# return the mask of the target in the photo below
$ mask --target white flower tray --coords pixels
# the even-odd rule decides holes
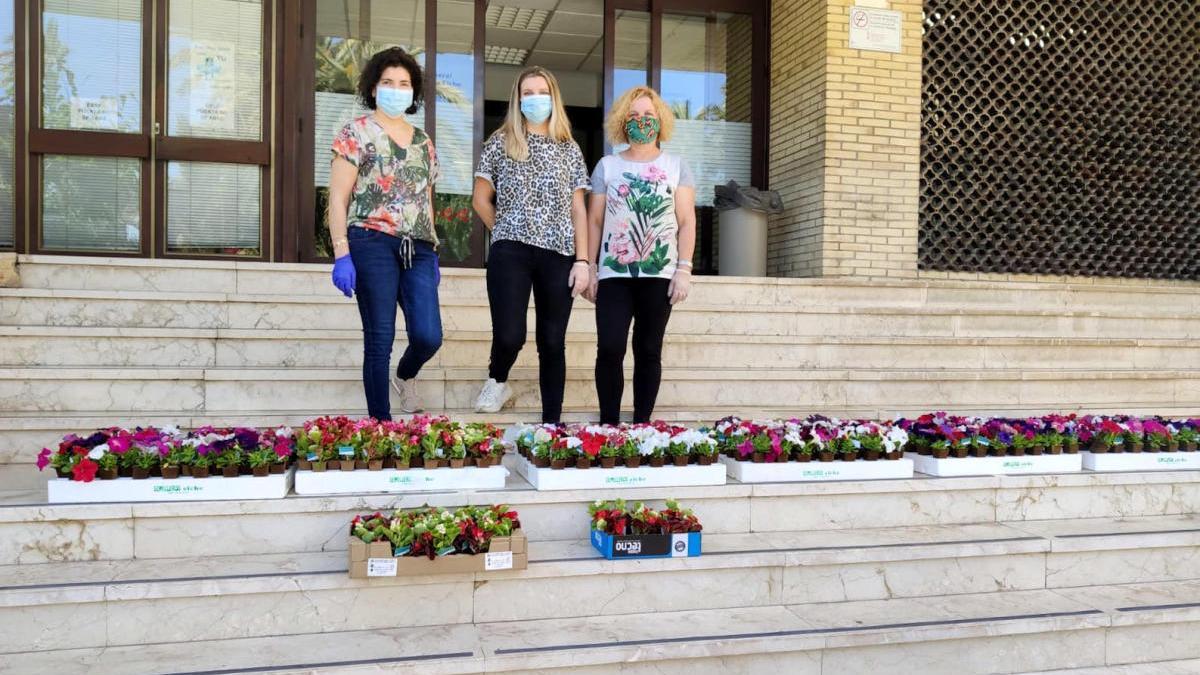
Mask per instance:
[[[606,469],[595,466],[582,470],[573,467],[559,470],[536,467],[519,454],[515,459],[516,468],[534,488],[541,491],[588,489],[700,486],[721,485],[726,484],[726,468],[718,462],[704,467],[699,465],[627,468],[622,466]]]
[[[282,474],[274,474],[262,477],[240,476],[233,478],[214,476],[199,479],[187,477],[173,479],[151,478],[144,479],[120,478],[113,480],[96,480],[86,483],[63,478],[49,479],[47,486],[49,503],[144,502],[281,499],[287,495],[292,485],[294,468]]]
[[[721,456],[721,460],[727,468],[728,476],[744,483],[823,481],[862,480],[912,478],[914,470],[913,460],[909,459],[867,461],[861,460],[850,462],[839,461],[827,462],[812,461],[808,462],[756,463]]]
[[[1164,470],[1200,470],[1200,452],[1110,453],[1095,454],[1086,451],[1081,453],[1083,467],[1093,471],[1141,471]]]
[[[319,472],[309,470],[297,471],[295,482],[296,495],[323,495],[379,492],[388,493],[480,489],[502,489],[505,485],[508,471],[505,467],[498,465],[481,469],[476,467],[424,469],[414,468],[403,470],[394,469],[342,471],[338,470]]]
[[[936,459],[931,456],[912,455],[916,472],[934,476],[963,476],[1062,473],[1079,472],[1082,468],[1082,454],[1063,454],[1056,455],[1045,454],[1039,455],[992,457],[976,457]]]

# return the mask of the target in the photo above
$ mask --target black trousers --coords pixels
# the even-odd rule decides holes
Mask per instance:
[[[532,291],[536,311],[535,331],[539,362],[539,378],[544,422],[560,422],[566,379],[565,339],[573,300],[568,282],[574,259],[556,252],[513,241],[499,241],[491,244],[486,275],[493,334],[489,370],[489,376],[499,382],[506,382],[526,338],[527,326],[526,316]]]
[[[667,292],[670,281],[666,279],[603,279],[598,285],[596,312],[598,343],[595,376],[602,424],[618,424],[624,383],[623,364],[631,321],[633,325],[632,343],[634,356],[634,423],[650,422],[660,386],[662,371],[661,358],[663,341],[672,308]]]

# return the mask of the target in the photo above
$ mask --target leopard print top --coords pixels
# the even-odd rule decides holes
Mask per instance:
[[[475,175],[490,182],[496,190],[496,221],[492,230],[491,241],[511,240],[571,256],[575,255],[574,230],[571,214],[571,204],[574,190],[589,189],[588,171],[580,148],[574,141],[556,142],[537,134],[527,134],[531,158],[525,162],[517,162],[505,153],[502,134],[496,132],[486,141]]]

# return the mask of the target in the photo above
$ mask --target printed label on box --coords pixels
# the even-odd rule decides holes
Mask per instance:
[[[367,577],[388,576],[396,576],[397,570],[397,560],[394,558],[369,558],[367,561]]]
[[[613,539],[613,557],[653,556],[667,556],[671,549],[670,539],[666,536],[660,535],[615,535]]]
[[[513,568],[513,551],[503,551],[501,552],[489,552],[485,554],[485,571],[504,570]]]
[[[677,533],[672,535],[671,552],[671,557],[685,557],[689,556],[688,545],[689,538],[688,534],[681,534]]]

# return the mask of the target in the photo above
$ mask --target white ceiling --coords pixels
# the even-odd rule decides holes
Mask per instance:
[[[546,17],[541,31],[491,26],[486,27],[486,45],[527,50],[525,65],[541,65],[557,71],[574,71],[601,76],[603,66],[603,0],[494,0],[490,7],[494,15],[497,9],[545,11]],[[424,46],[424,0],[318,0],[317,5],[317,27],[319,35],[334,35],[360,38],[361,7],[369,4],[369,39],[411,46]],[[678,70],[706,70],[713,66],[720,71],[724,61],[723,35],[713,36],[713,44],[706,47],[707,26],[704,17],[669,15],[663,17],[663,68]],[[646,68],[649,60],[649,13],[619,10],[616,18],[615,55],[617,68]],[[440,0],[438,4],[439,49],[444,52],[469,53],[473,45],[474,0]]]

